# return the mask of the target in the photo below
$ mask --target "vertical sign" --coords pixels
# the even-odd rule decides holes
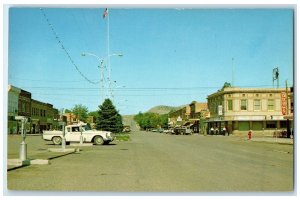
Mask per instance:
[[[287,113],[287,97],[285,92],[281,92],[281,110],[283,115],[286,115]]]
[[[182,118],[179,116],[178,115],[177,122],[182,122]]]
[[[222,105],[218,105],[218,113],[219,117],[221,115],[223,115],[222,110]]]

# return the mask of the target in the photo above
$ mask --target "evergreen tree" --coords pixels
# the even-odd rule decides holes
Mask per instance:
[[[105,99],[105,100],[101,106],[99,106],[99,112],[98,110],[99,117],[98,117],[96,122],[97,124],[97,129],[100,130],[110,131],[114,133],[121,132],[123,128],[122,117],[118,112],[113,104],[110,99]]]

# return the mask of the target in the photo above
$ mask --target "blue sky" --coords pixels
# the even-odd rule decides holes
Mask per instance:
[[[280,87],[285,87],[285,79],[291,85],[293,81],[293,10],[289,9],[164,9],[160,8],[152,9],[109,9],[110,53],[123,53],[122,57],[112,56],[110,60],[111,66],[111,79],[115,84],[114,97],[113,101],[122,114],[135,114],[140,111],[144,112],[156,105],[164,105],[177,106],[190,103],[194,100],[204,102],[207,96],[221,88],[225,82],[232,82],[232,66],[234,70],[234,86],[241,87],[257,87],[272,88],[272,69],[279,66],[280,80]],[[56,39],[39,8],[10,8],[9,13],[9,32],[8,83],[31,92],[34,99],[53,104],[57,108],[71,108],[76,104],[82,104],[88,107],[90,112],[96,110],[101,101],[100,84],[92,84],[85,80],[76,69]],[[79,70],[90,80],[99,81],[100,77],[99,62],[92,56],[81,57],[81,52],[90,52],[102,58],[107,57],[107,18],[101,18],[105,8],[70,8],[64,9],[44,8],[44,12]]]

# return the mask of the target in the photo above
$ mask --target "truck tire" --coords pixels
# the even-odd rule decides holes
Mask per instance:
[[[58,136],[54,137],[52,139],[53,144],[56,145],[60,145],[62,142],[62,138]]]
[[[94,140],[94,144],[97,145],[103,145],[104,144],[104,140],[103,139],[101,136],[95,136]]]

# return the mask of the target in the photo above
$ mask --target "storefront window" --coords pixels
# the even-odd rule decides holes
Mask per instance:
[[[252,129],[255,130],[262,130],[263,126],[263,122],[259,121],[253,121],[252,124]]]
[[[269,129],[275,129],[276,127],[276,122],[274,121],[267,121],[266,124],[266,128]]]
[[[248,121],[239,121],[238,123],[239,127],[239,130],[242,131],[246,131],[250,129],[250,126]]]
[[[287,128],[287,121],[280,121],[280,128]]]

